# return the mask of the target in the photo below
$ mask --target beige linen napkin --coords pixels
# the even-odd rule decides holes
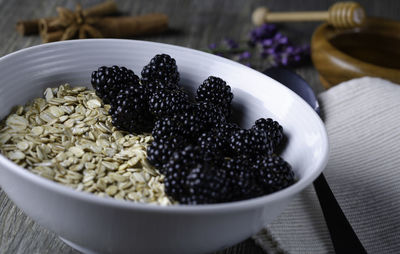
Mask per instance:
[[[319,99],[330,142],[330,157],[324,173],[332,190],[343,210],[364,246],[369,253],[400,253],[400,85],[381,79],[365,77],[348,81],[338,85],[320,94]],[[259,233],[253,237],[258,244],[269,253],[333,253],[333,249],[328,231],[314,190],[311,185],[295,199],[293,203],[272,223]]]

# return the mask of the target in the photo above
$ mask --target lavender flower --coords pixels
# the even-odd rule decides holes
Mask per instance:
[[[309,60],[310,51],[309,53],[310,49],[308,45],[302,45],[304,46],[299,46],[295,47],[295,46],[286,47],[284,51],[280,54],[278,54],[274,55],[273,60],[274,60],[273,65],[276,66],[294,66],[292,67],[298,66],[305,62]]]
[[[208,46],[209,49],[211,50],[215,50],[217,48],[217,44],[215,43],[210,43]]]
[[[269,39],[263,39],[265,40],[261,41],[261,45],[264,47],[270,47],[272,46],[274,42],[273,39],[267,38]]]
[[[277,29],[275,25],[273,24],[268,24],[266,23],[262,25],[253,29],[250,33],[250,36],[249,43],[255,45],[265,39],[272,38],[275,34],[277,31]]]
[[[261,49],[260,53],[261,57],[265,58],[272,59],[272,65],[277,66],[297,66],[305,60],[309,58],[309,47],[305,46],[295,46],[290,42],[289,38],[278,31],[275,25],[265,24],[261,26],[256,28],[251,31],[249,40],[249,44],[254,46],[258,44]]]
[[[282,33],[278,33],[274,36],[274,40],[278,42],[277,43],[284,45],[290,44],[289,43],[288,37],[281,34]]]
[[[232,39],[228,38],[225,38],[224,40],[225,44],[229,47],[227,48],[234,49],[238,48],[238,46],[239,46],[237,42]]]
[[[290,54],[291,53],[295,52],[294,51],[294,47],[292,46],[288,46],[285,48],[285,52]]]
[[[250,58],[251,58],[251,53],[247,51],[244,52],[240,54],[239,53],[239,58],[237,59],[241,62]]]
[[[310,56],[310,50],[309,45],[305,45],[299,46],[292,43],[287,36],[278,31],[276,25],[272,24],[264,24],[255,28],[249,33],[249,37],[247,43],[251,48],[242,46],[242,44],[230,38],[225,38],[221,44],[212,43],[208,45],[208,49],[212,53],[238,61],[248,66],[251,66],[251,59],[255,52],[256,51],[271,64],[275,66],[289,66],[293,67],[298,66],[309,60]]]

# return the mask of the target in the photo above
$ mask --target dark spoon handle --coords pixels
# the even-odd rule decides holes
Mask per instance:
[[[329,231],[333,244],[336,253],[367,253],[354,231],[340,207],[327,182],[322,172],[314,182],[314,187],[318,197],[320,205],[322,209]]]

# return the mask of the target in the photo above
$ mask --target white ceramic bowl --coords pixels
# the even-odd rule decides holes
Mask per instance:
[[[0,155],[0,185],[14,203],[36,222],[53,231],[69,244],[82,251],[88,253],[204,253],[224,248],[239,242],[253,235],[283,211],[293,197],[310,184],[320,173],[326,165],[328,156],[328,141],[324,125],[318,116],[301,98],[279,83],[255,70],[223,58],[187,48],[157,43],[129,40],[98,39],[94,40],[79,40],[51,43],[24,49],[0,58],[0,118],[4,118],[13,106],[26,103],[30,99],[41,96],[44,88],[57,86],[66,82],[72,85],[83,85],[90,86],[90,76],[92,71],[103,65],[121,65],[132,69],[139,74],[142,68],[157,53],[167,53],[176,59],[181,78],[181,83],[193,91],[203,80],[212,75],[221,77],[231,86],[234,94],[234,107],[243,113],[243,125],[250,126],[258,117],[271,117],[280,122],[289,140],[283,156],[292,166],[299,180],[293,185],[281,191],[265,196],[244,201],[213,205],[164,207],[103,198],[86,193],[79,192],[33,174]]]

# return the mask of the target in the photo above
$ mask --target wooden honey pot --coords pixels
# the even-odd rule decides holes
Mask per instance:
[[[341,29],[336,29],[325,23],[319,26],[314,33],[311,42],[311,53],[313,64],[319,73],[322,84],[327,88],[337,84],[354,78],[366,76],[378,77],[390,80],[396,83],[400,83],[400,22],[379,18],[368,17],[362,26],[357,28]]]
[[[328,11],[312,12],[296,12],[270,13],[268,9],[263,7],[256,9],[253,13],[253,23],[257,25],[267,22],[277,22],[312,21],[323,20],[327,22],[322,24],[314,31],[311,41],[311,55],[313,63],[319,74],[322,84],[327,88],[342,82],[355,78],[366,76],[378,77],[390,80],[396,83],[400,83],[400,22],[380,18],[366,17],[364,10],[358,3],[352,2],[339,2],[331,6]]]

